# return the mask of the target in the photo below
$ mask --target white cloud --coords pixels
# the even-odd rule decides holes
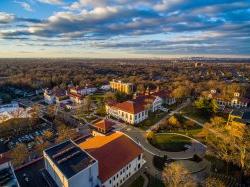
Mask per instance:
[[[15,1],[15,3],[21,4],[19,5],[22,7],[27,11],[32,12],[33,10],[30,5],[31,4],[29,4],[26,2]]]
[[[38,0],[39,2],[49,4],[53,4],[58,5],[63,4],[63,0]]]
[[[7,13],[3,12],[0,12],[0,23],[8,23],[14,20],[15,16],[12,14]]]

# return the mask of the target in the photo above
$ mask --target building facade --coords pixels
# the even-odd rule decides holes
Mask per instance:
[[[125,83],[121,81],[112,80],[111,82],[110,80],[110,86],[113,91],[116,91],[121,92],[126,94],[130,94],[133,93],[134,89],[134,85],[131,83]]]
[[[85,151],[80,149],[77,145],[75,145],[72,141],[68,140],[44,151],[45,168],[56,184],[60,187],[80,187],[84,186],[89,187],[93,187],[100,186],[100,182],[98,178],[98,161],[95,159]]]

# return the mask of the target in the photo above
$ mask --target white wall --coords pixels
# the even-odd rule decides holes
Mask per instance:
[[[140,169],[145,162],[142,157],[142,153],[139,160],[138,157],[137,157],[125,166],[118,172],[113,176],[103,183],[103,186],[108,187],[116,187],[120,186],[134,174]],[[140,166],[140,168],[137,167]]]

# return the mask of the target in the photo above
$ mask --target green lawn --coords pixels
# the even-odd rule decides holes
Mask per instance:
[[[141,176],[139,176],[136,180],[132,182],[132,184],[128,187],[143,187],[144,182],[144,178]]]
[[[205,123],[210,121],[210,117],[209,116],[205,116],[201,114],[199,110],[195,108],[192,104],[191,104],[187,106],[182,109],[181,112],[182,114],[194,119],[198,121],[198,122]]]
[[[138,124],[138,127],[144,130],[147,130],[148,129],[153,125],[159,121],[166,115],[167,115],[167,113],[160,111],[156,111],[158,112],[150,113],[149,112],[149,116],[148,119],[147,119],[142,122]]]
[[[148,187],[165,187],[165,186],[162,181],[155,177],[156,176],[147,175],[149,179],[149,182]]]
[[[183,151],[187,149],[185,146],[186,145],[191,145],[191,141],[190,139],[179,135],[169,134],[156,134],[154,140],[150,142],[159,149],[172,152]]]

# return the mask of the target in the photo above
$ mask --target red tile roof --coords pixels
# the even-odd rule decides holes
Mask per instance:
[[[115,124],[111,121],[107,119],[106,119],[99,121],[92,126],[96,127],[94,128],[101,129],[106,132],[110,131],[114,125]]]
[[[103,183],[113,176],[129,163],[136,158],[143,152],[141,148],[138,145],[125,135],[119,132],[117,132],[107,136],[97,136],[89,139],[84,142],[79,144],[80,147],[85,150],[95,158],[98,160],[99,166],[99,175],[100,179]]]
[[[119,103],[113,106],[121,110],[132,114],[136,114],[145,110],[145,106],[140,102],[130,101],[124,101],[126,102]]]

